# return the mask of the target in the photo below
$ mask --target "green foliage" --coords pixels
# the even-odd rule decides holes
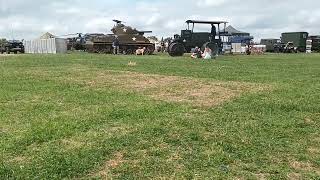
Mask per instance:
[[[320,142],[319,138],[320,112],[320,55],[316,54],[269,55],[261,56],[221,56],[215,61],[192,60],[188,57],[172,58],[165,55],[143,56],[121,56],[86,54],[61,55],[34,55],[0,56],[0,179],[72,179],[76,178],[153,179],[320,179]],[[185,77],[210,81],[231,81],[263,84],[272,88],[258,92],[248,92],[237,98],[218,106],[201,108],[182,103],[174,103],[156,100],[135,91],[115,88],[109,84],[100,83],[98,87],[90,83],[106,71],[110,72],[128,71],[141,73]],[[136,66],[128,66],[128,62],[136,62]]]

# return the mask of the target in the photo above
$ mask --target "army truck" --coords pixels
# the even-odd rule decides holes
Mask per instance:
[[[306,32],[289,32],[285,33],[282,33],[281,42],[284,44],[288,44],[286,43],[292,42],[295,49],[299,52],[306,52],[307,41],[308,37],[308,33]]]
[[[311,44],[312,46],[311,51],[314,52],[320,52],[320,36],[316,36],[312,35],[314,36],[309,36],[309,40],[313,41],[312,42]]]
[[[261,39],[261,40],[260,44],[262,45],[266,45],[266,52],[275,52],[275,45],[279,43],[280,43],[280,39]]]
[[[191,20],[187,20],[186,22],[187,26],[187,30],[181,30],[181,35],[176,34],[173,39],[170,43],[167,50],[170,56],[181,56],[185,53],[190,51],[197,46],[204,50],[205,47],[209,47],[212,50],[213,54],[221,53],[223,48],[223,44],[221,38],[221,36],[226,33],[222,31],[220,31],[220,25],[224,24],[224,29],[226,29],[226,24],[229,22],[221,21],[207,21]],[[195,24],[206,24],[211,25],[211,32],[194,32]]]
[[[22,42],[17,40],[11,40],[7,41],[3,41],[0,45],[0,52],[2,55],[5,51],[8,54],[13,53],[15,54],[20,53],[24,53],[25,51],[25,50],[24,46]]]
[[[138,31],[137,29],[133,28],[130,26],[126,26],[121,22],[123,21],[116,20],[112,20],[117,24],[110,30],[114,33],[113,34],[101,35],[89,35],[85,38],[86,42],[86,50],[90,53],[112,53],[113,49],[112,44],[113,46],[113,41],[117,38],[119,42],[119,46],[120,50],[119,51],[124,54],[133,54],[137,49],[141,48],[145,48],[145,54],[152,54],[155,50],[155,45],[148,40],[144,35],[146,33],[150,33],[153,31]]]

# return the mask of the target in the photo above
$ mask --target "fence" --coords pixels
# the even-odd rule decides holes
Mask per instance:
[[[24,41],[25,51],[25,53],[36,54],[47,54],[66,53],[67,51],[67,44],[65,39],[56,38],[52,38],[50,39],[43,39],[28,41]]]

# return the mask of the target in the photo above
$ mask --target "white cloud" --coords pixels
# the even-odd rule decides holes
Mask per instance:
[[[139,0],[134,1],[126,0],[119,1],[113,0],[104,1],[96,0],[91,0],[89,4],[81,0],[53,0],[49,1],[37,0],[0,0],[0,37],[26,39],[31,39],[36,38],[46,31],[49,31],[57,35],[82,32],[83,33],[90,32],[109,33],[114,24],[111,19],[119,19],[124,21],[128,24],[141,30],[152,30],[154,35],[161,37],[164,36],[172,36],[186,28],[184,21],[188,19],[217,20],[225,20],[238,29],[252,33],[257,39],[263,37],[280,37],[281,32],[288,31],[296,31],[301,30],[308,31],[312,34],[320,34],[319,30],[320,24],[320,1],[308,0],[304,0],[303,4],[311,4],[307,6],[302,6],[300,0],[248,0],[244,1],[238,0],[200,0],[196,1],[190,0],[155,0],[151,1]],[[200,26],[196,29],[203,31],[209,28],[205,26]]]
[[[208,7],[217,7],[222,5],[226,3],[228,1],[226,0],[201,0],[198,2],[198,6],[201,7],[205,8]]]

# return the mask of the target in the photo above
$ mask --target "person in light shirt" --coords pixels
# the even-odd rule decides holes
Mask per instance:
[[[203,54],[202,53],[202,58],[205,59],[212,59],[212,50],[208,47],[206,47]]]

